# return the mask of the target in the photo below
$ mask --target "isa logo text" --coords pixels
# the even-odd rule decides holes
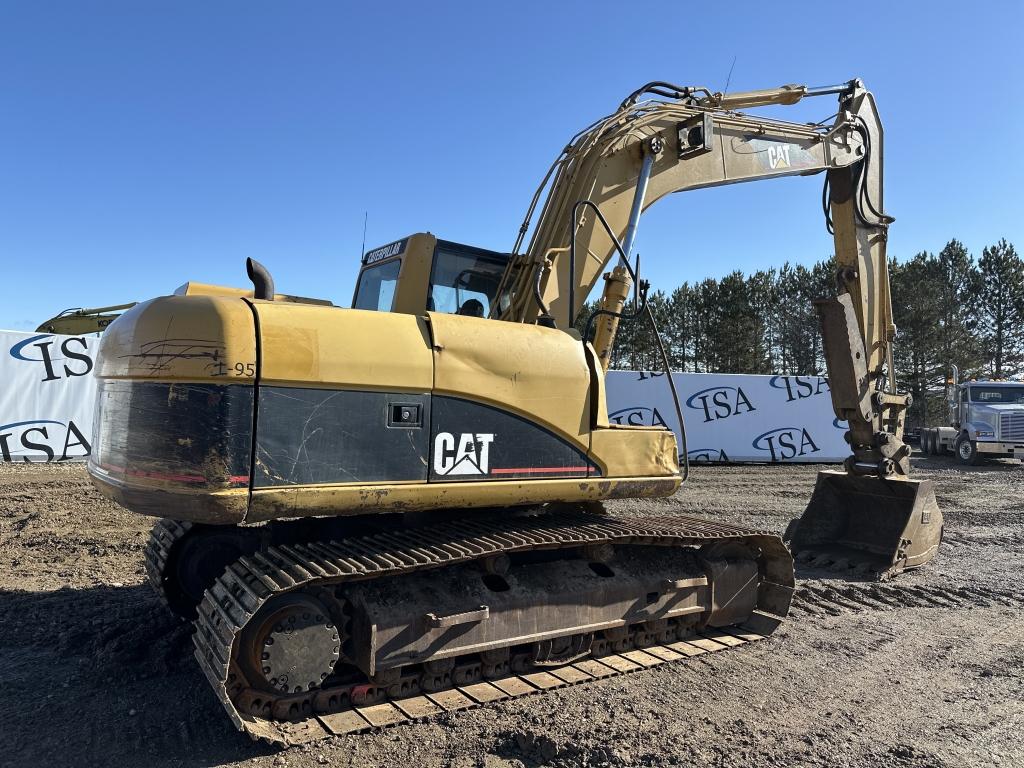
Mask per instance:
[[[753,448],[769,454],[771,462],[780,462],[804,457],[819,452],[819,448],[806,428],[800,427],[779,427],[758,435],[752,442]]]
[[[704,423],[709,423],[721,419],[728,418],[757,410],[741,387],[716,386],[696,392],[686,400],[687,407],[701,412],[704,417]]]
[[[790,376],[778,375],[772,377],[768,383],[771,387],[785,392],[787,403],[829,393],[830,389],[826,378],[822,377]]]
[[[41,334],[24,340],[12,346],[9,351],[10,356],[21,362],[37,364],[40,368],[41,382],[50,382],[65,378],[87,376],[93,369],[93,361],[88,353],[86,341],[83,337],[74,337],[66,338],[58,344],[55,336],[51,334]]]
[[[659,426],[669,428],[657,408],[653,407],[634,406],[617,410],[609,414],[609,420],[615,424],[631,426]]]
[[[31,460],[28,456],[34,456],[48,462],[66,460],[70,457],[78,458],[88,455],[91,451],[90,443],[78,425],[73,420],[65,421],[38,419],[10,423],[0,426],[0,461],[11,462],[19,459],[28,464]]]

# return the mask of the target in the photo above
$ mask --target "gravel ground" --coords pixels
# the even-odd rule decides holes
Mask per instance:
[[[152,520],[132,515],[95,492],[81,466],[0,466],[0,733],[0,765],[241,766],[532,766],[536,765],[887,766],[1024,765],[1024,467],[1010,460],[964,469],[949,459],[915,458],[915,477],[934,479],[948,533],[939,555],[928,567],[886,584],[841,582],[828,572],[800,572],[791,618],[770,639],[734,650],[364,735],[336,738],[282,752],[252,742],[234,731],[191,656],[189,629],[167,616],[145,583],[141,552]],[[690,483],[671,500],[615,503],[615,513],[695,513],[777,531],[804,509],[817,468],[796,466],[695,467]]]

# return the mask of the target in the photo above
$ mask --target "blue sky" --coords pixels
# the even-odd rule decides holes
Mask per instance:
[[[876,94],[886,129],[886,208],[897,220],[890,232],[890,252],[901,259],[959,237],[974,252],[1004,236],[1024,251],[1020,33],[1024,30],[1024,4],[959,2],[824,4],[529,3],[157,2],[45,2],[0,0],[0,328],[29,329],[65,307],[112,304],[168,293],[187,279],[245,286],[244,258],[252,255],[272,269],[279,291],[350,302],[367,211],[369,248],[418,231],[497,250],[510,249],[529,197],[552,159],[575,130],[612,109],[635,87],[654,78],[721,89],[735,55],[732,92],[794,82],[820,86],[860,76]],[[820,179],[813,177],[700,191],[663,200],[643,218],[637,248],[656,287],[792,262],[811,263],[832,253],[819,213]],[[798,120],[823,118],[835,110],[831,98],[811,101],[785,113]]]

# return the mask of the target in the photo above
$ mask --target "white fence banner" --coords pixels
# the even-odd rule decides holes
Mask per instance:
[[[0,331],[0,461],[56,461],[81,460],[89,455],[96,384],[93,372],[95,354],[100,339],[96,336],[76,336]]]
[[[676,373],[674,377],[686,428],[687,451],[690,462],[839,462],[850,454],[843,436],[848,424],[835,418],[827,379],[820,377]],[[607,401],[611,421],[623,424],[669,426],[680,436],[670,389],[663,373],[610,371],[607,376]]]

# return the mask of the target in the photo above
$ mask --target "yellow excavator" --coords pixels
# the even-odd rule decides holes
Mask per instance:
[[[681,515],[625,517],[604,512],[605,499],[668,497],[681,486],[680,453],[670,430],[610,423],[605,398],[605,372],[620,320],[646,316],[646,286],[629,260],[642,210],[671,192],[737,182],[825,172],[824,206],[836,245],[836,296],[818,301],[835,413],[848,421],[851,455],[841,472],[822,472],[806,512],[789,533],[791,552],[809,563],[882,579],[931,559],[941,539],[942,520],[930,482],[907,479],[909,452],[901,439],[909,397],[896,392],[892,374],[892,322],[885,249],[888,224],[882,203],[882,131],[872,96],[858,80],[826,88],[795,86],[729,95],[661,82],[648,83],[570,141],[539,186],[511,253],[498,253],[416,234],[365,253],[351,309],[276,293],[268,270],[249,260],[250,291],[194,283],[130,309],[109,326],[100,345],[95,443],[88,470],[102,491],[134,512],[159,517],[145,553],[148,577],[171,610],[194,621],[195,657],[235,725],[254,737],[283,744],[356,731],[659,664],[760,639],[774,630],[787,614],[794,585],[794,558],[778,535]],[[831,124],[798,124],[752,116],[737,110],[838,95],[839,110]],[[576,317],[604,273],[601,307],[576,331]]]

